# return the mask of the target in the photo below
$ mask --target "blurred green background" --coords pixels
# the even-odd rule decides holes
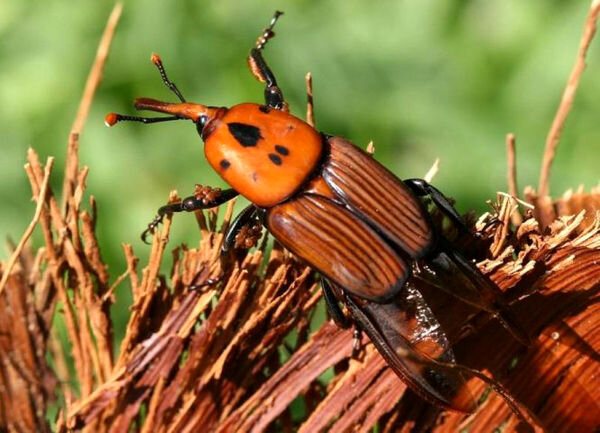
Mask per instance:
[[[437,156],[441,159],[441,169],[434,182],[442,191],[456,199],[459,210],[486,210],[485,200],[494,197],[497,190],[506,190],[505,133],[514,132],[517,137],[518,177],[520,187],[537,182],[545,138],[576,54],[589,0],[455,0],[309,1],[305,0],[242,2],[238,0],[166,2],[127,0],[103,78],[81,139],[81,163],[90,166],[87,190],[98,198],[101,247],[114,278],[124,270],[121,242],[133,243],[135,251],[144,258],[149,250],[138,237],[173,188],[186,195],[192,192],[194,183],[224,186],[203,159],[202,143],[192,125],[177,122],[147,126],[129,123],[107,130],[102,119],[108,111],[134,114],[131,102],[137,95],[173,100],[149,60],[152,51],[160,52],[170,76],[190,101],[226,106],[245,101],[261,101],[263,88],[249,75],[244,58],[276,8],[286,11],[276,28],[277,36],[264,51],[295,114],[304,117],[306,96],[303,78],[307,70],[313,73],[317,125],[319,130],[349,138],[362,147],[374,139],[377,157],[402,178],[422,177]],[[53,185],[60,190],[67,137],[98,42],[113,2],[88,2],[4,0],[0,4],[0,133],[2,156],[0,160],[0,237],[18,239],[33,215],[30,189],[22,168],[27,147],[32,146],[43,156],[56,155]],[[576,103],[566,126],[553,169],[551,191],[555,195],[583,183],[589,188],[599,182],[600,136],[598,113],[600,106],[600,41],[593,42]],[[173,227],[171,245],[196,243],[200,237],[192,216],[179,216]],[[127,288],[118,291],[126,306]]]

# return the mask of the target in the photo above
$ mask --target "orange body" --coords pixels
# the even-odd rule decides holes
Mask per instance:
[[[320,161],[323,150],[322,136],[313,128],[305,122],[283,111],[252,103],[244,103],[232,107],[222,116],[213,119],[204,132],[205,148],[205,156],[211,165],[229,185],[253,203],[261,207],[271,207],[287,199],[302,186]]]

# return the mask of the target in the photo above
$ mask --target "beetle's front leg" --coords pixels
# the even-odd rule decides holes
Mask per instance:
[[[270,107],[286,111],[287,107],[282,93],[278,86],[274,75],[264,59],[261,52],[266,44],[275,34],[272,30],[279,16],[282,15],[282,12],[276,11],[269,25],[259,37],[256,43],[256,47],[252,49],[248,58],[248,65],[251,72],[257,80],[266,84],[264,93],[266,104]]]
[[[278,86],[275,77],[258,49],[254,48],[251,51],[248,61],[249,67],[254,76],[261,82],[266,83],[264,94],[266,104],[270,107],[281,110],[286,110],[286,104],[281,90]]]
[[[473,233],[466,225],[450,201],[445,197],[443,193],[423,179],[407,179],[402,182],[409,187],[413,192],[419,196],[429,196],[438,209],[440,209],[453,223],[458,229],[467,233]]]
[[[156,228],[163,220],[164,216],[183,211],[190,212],[197,210],[214,208],[236,197],[239,193],[233,189],[220,190],[220,188],[204,187],[197,185],[194,195],[187,197],[180,202],[176,203],[168,204],[159,208],[157,215],[142,233],[141,238],[144,243],[148,243],[146,240],[147,235],[154,232]]]

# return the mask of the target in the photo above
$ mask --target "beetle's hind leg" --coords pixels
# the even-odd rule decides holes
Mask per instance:
[[[201,187],[198,186],[195,194],[186,198],[179,202],[165,205],[159,208],[157,215],[148,225],[140,237],[144,243],[148,243],[146,239],[148,235],[153,233],[166,215],[184,211],[189,212],[202,209],[209,209],[220,205],[232,199],[238,195],[238,192],[233,189],[220,190],[219,188]]]
[[[402,182],[409,187],[413,192],[419,196],[429,196],[437,208],[441,210],[452,222],[460,231],[473,234],[472,232],[465,224],[462,218],[449,200],[445,197],[443,193],[423,179],[407,179]]]
[[[467,303],[490,313],[498,319],[505,329],[511,333],[515,339],[525,346],[529,346],[531,342],[530,336],[512,310],[502,291],[476,268],[471,262],[444,240],[441,244],[443,252],[432,260],[439,270],[446,268],[446,272],[456,275],[462,274],[466,278],[463,282],[461,291],[453,290],[451,294]],[[449,261],[442,256],[444,255],[451,260]]]
[[[283,95],[277,84],[276,78],[264,59],[261,52],[264,47],[270,39],[274,37],[273,28],[277,20],[283,13],[279,11],[276,11],[270,22],[269,26],[264,30],[257,40],[255,48],[252,48],[248,59],[248,65],[251,72],[257,80],[266,84],[264,94],[266,104],[273,108],[287,111],[287,104],[284,99]]]

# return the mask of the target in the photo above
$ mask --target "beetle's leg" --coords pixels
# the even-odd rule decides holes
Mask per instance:
[[[257,219],[257,208],[253,205],[249,205],[240,213],[238,215],[233,221],[226,232],[221,250],[221,255],[222,257],[228,254],[230,250],[237,246],[238,242],[238,236],[244,227],[251,226],[249,230],[251,231],[261,230],[262,228]],[[255,240],[254,235],[257,233],[247,233],[249,234],[243,238],[242,242]],[[251,222],[257,223],[252,226]]]
[[[187,102],[175,84],[168,79],[164,66],[158,54],[152,53],[151,57],[151,61],[157,68],[161,76],[163,82],[178,98],[182,102]]]
[[[338,327],[345,329],[349,328],[349,327],[354,324],[352,350],[352,358],[356,358],[361,349],[362,333],[362,328],[356,323],[351,323],[340,308],[337,298],[331,286],[332,284],[325,278],[321,277],[321,285],[325,301],[330,315]]]
[[[196,275],[196,276],[188,288],[191,291],[199,290],[200,289],[207,286],[212,286],[217,284],[223,280],[223,275],[221,275],[215,278],[208,278],[201,282],[198,282],[199,275]]]
[[[473,286],[480,296],[480,300],[472,297],[468,291],[462,292],[463,296],[458,296],[456,291],[450,292],[459,299],[493,314],[501,323],[515,338],[518,341],[525,346],[531,345],[531,340],[527,332],[520,323],[512,311],[501,290],[485,276],[479,272],[477,268],[468,260],[448,243],[443,240],[442,247],[446,253],[465,276],[471,281]],[[444,266],[443,260],[440,265]],[[466,288],[467,284],[462,286]]]
[[[266,104],[271,107],[282,110],[286,109],[286,104],[282,93],[278,86],[274,75],[268,66],[262,55],[261,51],[269,40],[275,35],[273,28],[279,16],[282,15],[282,12],[276,11],[268,26],[259,37],[256,43],[256,47],[252,49],[248,58],[248,65],[251,72],[257,80],[266,84],[264,93]]]
[[[362,334],[362,330],[359,325],[355,324],[353,332],[353,336],[352,355],[353,358],[357,358],[359,352],[361,348]]]
[[[345,329],[349,327],[350,323],[339,306],[337,298],[333,292],[329,281],[322,277],[321,280],[321,286],[323,293],[324,298],[330,315],[338,327]]]
[[[230,200],[238,195],[238,192],[233,189],[220,190],[219,188],[201,187],[197,186],[197,190],[195,194],[184,199],[180,202],[176,203],[168,204],[159,208],[157,215],[142,233],[141,238],[144,243],[147,243],[146,238],[149,233],[153,233],[156,228],[162,221],[164,216],[183,211],[190,212],[197,210],[216,207]]]
[[[433,202],[453,223],[459,230],[471,233],[471,230],[467,227],[454,207],[446,197],[436,188],[423,179],[408,179],[403,181],[413,192],[419,196],[429,196]]]

